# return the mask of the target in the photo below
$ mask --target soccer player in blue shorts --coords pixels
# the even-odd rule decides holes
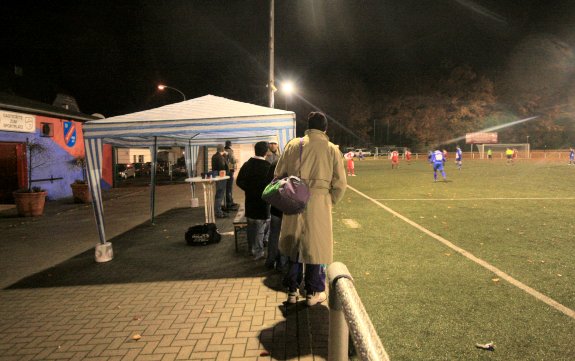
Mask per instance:
[[[444,181],[447,181],[446,176],[444,169],[444,160],[442,151],[438,150],[436,150],[432,153],[430,162],[432,163],[434,171],[434,180],[436,183],[437,179],[437,170],[441,171]]]
[[[462,153],[461,149],[459,145],[457,145],[456,152],[456,156],[455,158],[458,169],[459,170],[461,170],[462,164]]]

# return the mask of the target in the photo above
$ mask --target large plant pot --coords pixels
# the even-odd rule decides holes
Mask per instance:
[[[74,201],[76,203],[88,203],[92,202],[92,197],[89,189],[88,184],[80,183],[73,183],[71,185]]]
[[[19,216],[32,217],[41,216],[44,210],[45,200],[47,194],[46,190],[41,192],[14,192],[13,194],[15,201],[17,210]]]

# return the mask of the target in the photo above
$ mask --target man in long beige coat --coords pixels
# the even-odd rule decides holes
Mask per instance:
[[[287,144],[283,153],[278,162],[275,172],[276,177],[288,175],[301,177],[310,189],[310,199],[304,212],[300,214],[283,216],[279,245],[280,251],[290,257],[290,268],[284,282],[289,289],[288,303],[297,303],[297,289],[301,276],[302,264],[305,264],[305,277],[306,299],[308,305],[312,306],[325,300],[325,265],[333,262],[332,206],[342,199],[347,183],[342,155],[337,146],[330,142],[326,134],[327,126],[327,119],[323,113],[313,112],[308,115],[308,128],[302,142],[301,165],[300,160],[300,138],[293,139]]]

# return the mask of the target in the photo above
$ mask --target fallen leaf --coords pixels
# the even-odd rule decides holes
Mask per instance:
[[[139,316],[135,316],[134,315],[133,320],[141,320],[141,317]]]
[[[137,341],[137,340],[141,339],[142,336],[139,334],[134,334],[132,337],[132,339]]]
[[[365,272],[365,275],[369,275],[370,273],[369,272]]]
[[[561,274],[557,274],[558,277],[562,277],[562,275]]]
[[[477,343],[474,345],[478,348],[490,351],[494,351],[495,347],[493,342],[491,342],[484,344]]]
[[[498,278],[493,278],[492,281],[494,282],[498,282],[501,280]]]
[[[451,256],[451,253],[444,253],[445,256]]]

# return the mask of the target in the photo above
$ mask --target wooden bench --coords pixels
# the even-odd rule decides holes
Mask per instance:
[[[239,251],[238,244],[238,234],[243,231],[247,233],[247,219],[245,216],[245,210],[244,206],[240,206],[240,207],[237,212],[233,222],[234,229],[235,245],[235,249],[237,253]]]

